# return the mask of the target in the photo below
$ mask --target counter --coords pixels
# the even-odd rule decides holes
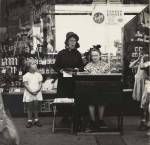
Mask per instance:
[[[103,97],[104,101],[108,101],[109,103],[107,106],[106,111],[106,115],[115,115],[118,110],[117,103],[119,106],[120,102],[123,102],[122,107],[125,115],[139,115],[139,103],[133,100],[132,97],[132,90],[125,90],[123,89],[123,95],[118,95],[122,93],[122,75],[120,74],[106,74],[92,75],[85,73],[77,73],[77,75],[72,76],[75,78],[76,86],[75,90],[76,94],[76,98],[79,104],[84,105],[82,104],[87,105],[92,101],[96,101],[96,102],[100,101]],[[22,100],[23,95],[23,91],[19,92],[14,92],[6,93],[8,92],[2,93],[2,94],[4,102],[5,108],[10,111],[11,115],[16,116],[23,116],[25,115],[24,110],[24,106]],[[46,114],[47,112],[51,112],[50,107],[50,101],[54,98],[55,98],[57,94],[56,90],[51,90],[53,91],[43,91],[43,97],[44,99],[41,111],[41,114]],[[102,94],[100,96],[99,92],[100,93]]]
[[[117,126],[117,130],[122,132],[123,126],[123,105],[124,99],[123,88],[122,75],[120,74],[101,74],[93,75],[86,73],[76,73],[78,74],[73,76],[75,81],[75,86],[76,105],[77,109],[76,111],[77,113],[75,118],[78,120],[74,121],[77,123],[75,129],[78,130],[80,119],[81,118],[86,114],[84,111],[87,106],[91,104],[105,104],[107,110],[107,107],[111,108],[110,113],[116,116],[117,116],[117,120],[118,122]]]
[[[120,74],[104,74],[94,75],[88,74],[80,73],[76,75],[74,75],[75,80],[76,88],[75,87],[76,96],[79,96],[79,101],[87,104],[94,103],[113,103],[117,104],[122,102],[123,96],[123,90],[122,75]]]

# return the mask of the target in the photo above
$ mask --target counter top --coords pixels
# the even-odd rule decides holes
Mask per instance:
[[[121,76],[123,74],[121,73],[102,73],[94,74],[86,72],[77,72],[77,74],[73,76]]]

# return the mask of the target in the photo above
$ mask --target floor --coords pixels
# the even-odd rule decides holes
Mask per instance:
[[[121,137],[121,135],[117,133],[116,134],[110,133],[105,133],[85,134],[81,134],[83,133],[76,135],[71,134],[68,132],[64,131],[53,133],[52,134],[51,129],[52,119],[47,117],[43,117],[42,116],[41,121],[43,125],[41,128],[35,127],[35,126],[29,129],[25,128],[26,118],[13,118],[15,124],[18,130],[20,137],[21,141],[21,145],[42,145],[40,144],[47,145],[150,145],[150,136],[147,136],[145,131],[138,131],[137,129],[139,122],[139,118],[137,117],[124,117],[124,133]],[[110,117],[106,119],[110,121],[115,123],[115,119],[114,117]]]

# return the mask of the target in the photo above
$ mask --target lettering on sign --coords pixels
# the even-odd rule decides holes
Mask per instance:
[[[106,13],[107,17],[107,23],[112,25],[113,24],[118,24],[123,22],[123,16],[124,14],[122,10],[119,10],[111,9],[106,11],[108,12]]]

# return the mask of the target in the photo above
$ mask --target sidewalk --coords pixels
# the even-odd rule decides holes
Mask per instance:
[[[124,135],[122,136],[119,134],[99,134],[91,135],[93,134],[83,135],[85,134],[79,135],[73,135],[69,133],[63,132],[58,132],[53,134],[51,131],[51,126],[52,122],[51,118],[45,117],[41,118],[41,120],[43,127],[39,128],[37,127],[33,127],[29,129],[25,128],[26,118],[13,118],[15,124],[18,129],[20,135],[21,141],[21,145],[150,145],[150,137],[146,136],[146,132],[145,131],[139,132],[141,131],[137,131],[137,129],[139,122],[139,118],[137,117],[125,117],[124,120]],[[115,121],[113,117],[108,119]]]

